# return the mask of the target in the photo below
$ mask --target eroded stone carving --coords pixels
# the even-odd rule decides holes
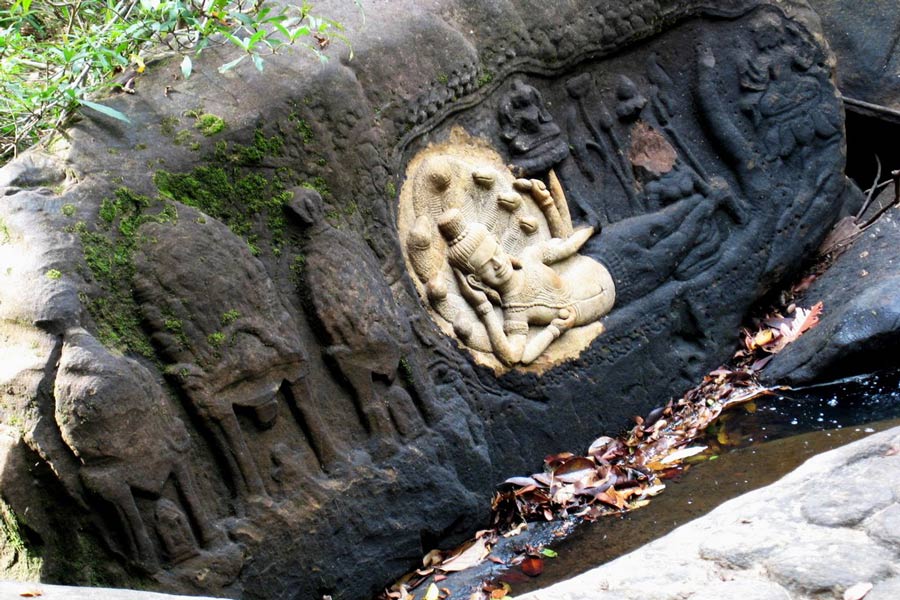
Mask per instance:
[[[151,573],[159,569],[159,556],[151,537],[151,530],[160,536],[166,557],[173,563],[183,562],[202,553],[199,545],[231,556],[232,577],[236,575],[241,563],[236,547],[230,547],[223,533],[211,521],[197,494],[189,464],[189,437],[183,422],[170,411],[163,389],[146,368],[133,360],[112,354],[87,332],[78,327],[69,329],[64,336],[54,390],[56,402],[55,417],[64,441],[81,462],[79,476],[88,493],[110,504],[114,509],[125,543],[121,550],[139,566]],[[135,492],[157,497],[156,526],[149,527],[135,500]],[[173,501],[161,495],[170,478],[174,483],[180,500],[190,517]],[[178,523],[177,531],[170,526]]]
[[[268,477],[256,460],[235,412],[237,408],[250,413],[259,429],[274,427],[279,411],[279,397],[288,402],[322,468],[329,468],[339,457],[331,436],[320,417],[307,381],[307,358],[294,322],[282,303],[262,264],[251,254],[245,243],[216,221],[184,206],[179,208],[178,236],[172,225],[149,223],[142,230],[148,240],[136,260],[139,276],[134,285],[142,313],[153,333],[152,339],[165,360],[168,373],[183,390],[192,410],[206,427],[231,472],[234,489],[242,496],[266,496]],[[166,267],[173,261],[195,264],[196,268],[189,270]]]
[[[305,247],[305,264],[303,280],[317,325],[328,340],[324,351],[353,389],[358,411],[368,432],[384,447],[391,447],[398,434],[405,439],[416,437],[423,431],[431,395],[426,382],[427,372],[410,353],[413,341],[408,318],[396,303],[372,252],[353,235],[332,226],[325,218],[322,198],[316,191],[300,187],[296,189],[287,209],[308,228],[309,240]],[[409,370],[412,390],[421,402],[420,407],[402,384],[397,372],[404,364]]]
[[[569,151],[561,132],[545,105],[543,98],[538,90],[519,79],[512,81],[509,90],[501,99],[498,111],[502,138],[508,143],[511,154],[516,158],[516,165],[526,174],[543,171],[565,157]]]
[[[536,364],[539,369],[574,355],[604,329],[598,320],[611,309],[615,296],[613,281],[603,265],[577,252],[595,231],[590,227],[574,230],[565,196],[555,175],[550,175],[549,187],[538,179],[516,179],[495,153],[456,132],[454,142],[424,151],[411,163],[401,199],[400,229],[409,263],[441,326],[464,342],[481,361],[496,368]]]

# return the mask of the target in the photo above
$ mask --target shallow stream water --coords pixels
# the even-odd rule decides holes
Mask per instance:
[[[705,452],[693,458],[678,478],[666,481],[666,490],[647,506],[619,517],[603,518],[593,523],[531,523],[529,532],[508,540],[501,540],[491,554],[506,561],[513,557],[523,544],[547,545],[559,554],[556,558],[543,560],[543,574],[530,578],[515,567],[511,569],[487,562],[469,570],[457,573],[438,585],[447,587],[454,597],[468,598],[483,580],[500,580],[510,584],[513,596],[544,587],[579,574],[629,552],[712,510],[727,500],[774,482],[811,457],[879,431],[900,425],[900,370],[799,389],[787,390],[725,413],[697,443],[710,446]]]
[[[710,446],[679,478],[667,482],[667,489],[646,507],[619,517],[578,525],[565,539],[552,546],[560,556],[544,561],[544,573],[534,578],[510,576],[513,595],[541,588],[588,570],[629,552],[710,511],[727,500],[774,482],[811,457],[879,431],[900,425],[900,374],[899,370],[796,390],[759,400],[753,405],[728,412],[708,432],[704,443]]]

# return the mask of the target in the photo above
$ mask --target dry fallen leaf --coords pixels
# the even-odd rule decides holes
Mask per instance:
[[[422,600],[438,600],[439,594],[439,590],[437,586],[433,583],[431,583],[428,588]]]
[[[522,572],[531,577],[538,577],[543,571],[543,558],[532,556],[527,556],[522,562],[520,566]]]
[[[27,590],[19,594],[20,597],[25,597],[29,598],[34,597],[39,597],[43,596],[43,591],[38,589],[33,589],[31,590]]]
[[[698,454],[707,449],[707,446],[692,446],[694,447],[683,448],[672,453],[661,459],[659,462],[664,465],[670,464]]]
[[[490,551],[488,547],[489,540],[489,536],[483,536],[476,540],[469,546],[457,554],[448,558],[444,562],[437,566],[441,571],[452,572],[464,570],[481,563],[488,556]]]

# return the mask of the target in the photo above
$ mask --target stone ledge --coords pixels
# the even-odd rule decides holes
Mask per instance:
[[[0,598],[17,598],[34,597],[43,600],[177,600],[181,599],[200,600],[214,600],[209,596],[185,596],[109,588],[89,588],[49,585],[37,582],[20,582],[0,581]]]

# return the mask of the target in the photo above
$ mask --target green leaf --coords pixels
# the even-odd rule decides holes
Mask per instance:
[[[539,552],[544,556],[550,558],[554,558],[558,557],[558,553],[555,551],[549,548],[544,548]]]
[[[262,57],[258,54],[253,54],[252,57],[254,64],[258,71],[262,72],[264,68],[264,61]]]
[[[127,123],[132,123],[125,114],[117,110],[105,105],[82,99],[80,99],[81,104],[108,116]]]
[[[234,60],[219,67],[218,70],[219,73],[224,73],[232,69],[245,59],[247,55],[245,54]]]
[[[189,78],[192,72],[192,62],[189,56],[185,55],[181,63],[181,71],[185,79]]]

